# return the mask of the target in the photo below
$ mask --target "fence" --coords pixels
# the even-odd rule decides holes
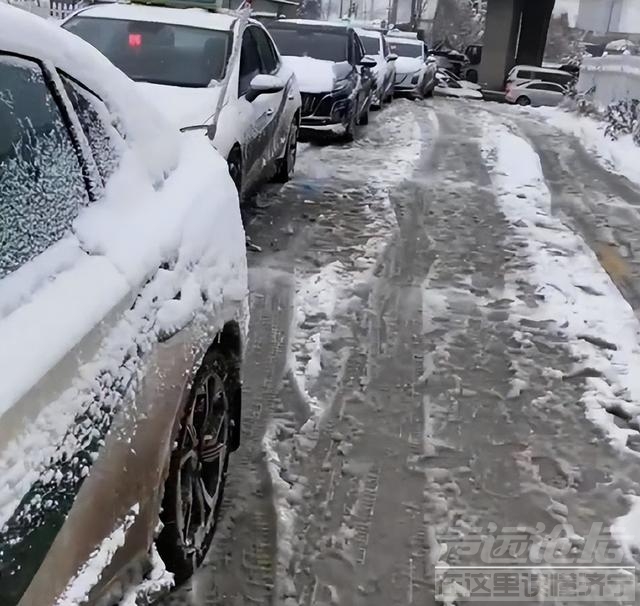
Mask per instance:
[[[3,0],[7,3],[17,7],[39,15],[46,18],[50,17],[54,19],[60,20],[65,18],[75,10],[86,3],[82,0]]]
[[[593,89],[593,98],[596,104],[604,106],[616,101],[635,99],[640,99],[640,56],[624,55],[613,55],[597,58],[585,59],[582,64],[578,86],[578,91],[583,93]]]

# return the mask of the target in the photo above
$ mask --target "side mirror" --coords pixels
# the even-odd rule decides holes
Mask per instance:
[[[360,62],[360,66],[371,69],[376,67],[377,65],[377,61],[372,57],[366,54]]]
[[[394,53],[390,53],[386,58],[387,62],[392,62],[397,60],[398,59],[398,55]]]
[[[261,95],[266,94],[272,94],[284,90],[285,84],[281,79],[276,76],[264,74],[257,74],[251,81],[249,89],[245,95],[247,101],[251,102]]]

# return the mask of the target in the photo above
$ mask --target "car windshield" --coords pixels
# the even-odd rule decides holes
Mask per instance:
[[[174,86],[195,87],[207,87],[212,80],[221,80],[224,76],[231,45],[231,36],[230,32],[153,22],[107,19],[77,16],[63,26],[93,45],[133,80]]]
[[[287,56],[305,56],[335,62],[343,62],[348,60],[347,53],[347,41],[346,30],[327,31],[327,29],[318,29],[306,27],[294,28],[278,26],[268,26],[269,31],[276,43],[281,54]]]
[[[361,36],[360,38],[365,49],[365,52],[369,55],[378,55],[380,48],[380,43],[379,38],[375,38],[368,36]]]
[[[393,41],[389,41],[389,44],[391,52],[394,53],[400,57],[422,58],[422,46],[416,44],[400,43]]]

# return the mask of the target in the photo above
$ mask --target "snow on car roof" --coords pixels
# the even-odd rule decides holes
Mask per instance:
[[[141,96],[134,83],[93,46],[55,24],[29,12],[0,2],[0,50],[49,61],[57,68],[76,79],[97,94],[120,120],[127,135],[127,142],[133,148],[154,181],[159,181],[178,163],[179,132],[164,120],[162,115]]]
[[[569,75],[568,72],[558,69],[529,65],[517,65],[512,68],[511,72],[519,70],[527,70],[547,73],[551,73]]]
[[[296,25],[309,26],[328,27],[343,28],[352,27],[351,23],[347,22],[333,21],[312,20],[306,19],[282,19],[277,21],[280,23],[284,23]]]
[[[380,31],[363,29],[364,28],[359,28],[357,29],[356,30],[357,34],[362,37],[366,37],[378,39],[380,38],[381,33]]]
[[[115,19],[122,19],[179,25],[226,31],[231,30],[238,17],[230,14],[209,11],[199,8],[177,8],[119,3],[106,3],[92,6],[77,13],[85,17]]]
[[[423,41],[413,38],[406,38],[398,36],[387,36],[387,41],[391,44],[396,44],[421,46],[424,45]]]

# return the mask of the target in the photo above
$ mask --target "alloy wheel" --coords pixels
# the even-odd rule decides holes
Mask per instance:
[[[179,500],[177,525],[179,534],[186,551],[196,560],[202,555],[203,549],[207,547],[207,537],[215,522],[217,506],[224,482],[225,464],[229,431],[228,420],[228,403],[224,385],[224,379],[214,370],[201,378],[195,392],[194,403],[184,423],[180,445],[181,457],[179,467],[177,494]]]

